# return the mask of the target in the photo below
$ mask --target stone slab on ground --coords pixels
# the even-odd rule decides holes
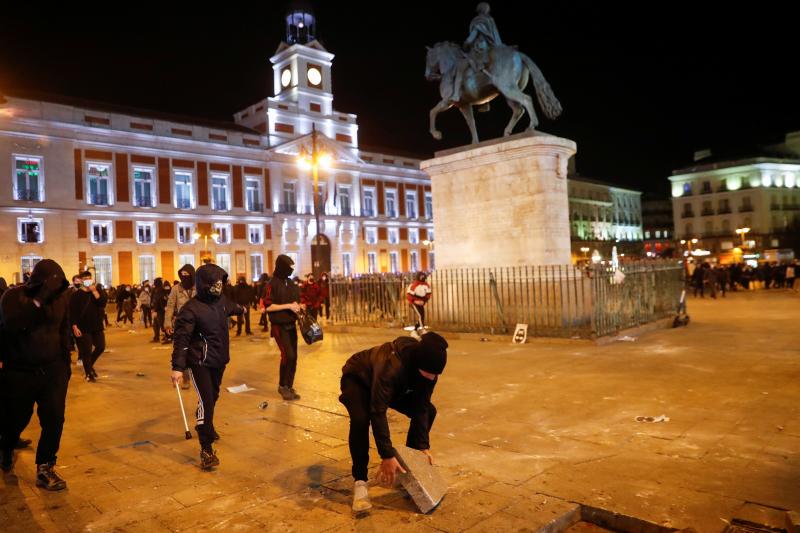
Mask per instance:
[[[396,446],[397,458],[407,473],[399,476],[400,481],[422,513],[427,513],[434,509],[441,501],[447,491],[447,483],[438,470],[430,464],[428,456],[420,451],[403,446]]]

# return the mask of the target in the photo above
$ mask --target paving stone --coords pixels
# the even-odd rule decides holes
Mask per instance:
[[[446,493],[448,488],[447,483],[437,468],[430,464],[428,456],[421,452],[404,446],[396,446],[397,458],[407,473],[399,476],[400,481],[422,513],[428,513],[438,505]]]

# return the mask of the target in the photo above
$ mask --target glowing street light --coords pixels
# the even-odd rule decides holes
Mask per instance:
[[[742,227],[744,228],[738,228],[734,231],[741,236],[742,244],[742,248],[746,248],[745,241],[745,237],[747,233],[751,231],[751,228],[747,227]]]
[[[312,270],[315,276],[320,276],[321,265],[317,257],[320,244],[320,235],[322,232],[319,221],[319,180],[318,173],[320,165],[324,169],[331,168],[333,160],[332,155],[317,150],[317,135],[315,124],[312,124],[312,144],[310,153],[305,147],[301,149],[297,159],[298,166],[302,169],[312,171],[314,190],[314,208],[316,229],[316,233],[312,246]]]
[[[203,255],[208,258],[210,255],[207,244],[208,238],[210,237],[216,242],[220,235],[216,232],[209,234],[202,234],[198,232],[193,233],[193,237],[196,241],[202,237],[204,240],[204,248]]]

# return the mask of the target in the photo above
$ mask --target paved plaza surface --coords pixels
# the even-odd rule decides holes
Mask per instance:
[[[222,386],[246,384],[257,390],[238,394],[222,393],[216,414],[220,467],[209,473],[198,470],[198,440],[185,440],[174,389],[169,382],[169,347],[148,343],[152,331],[110,328],[107,351],[96,364],[101,380],[90,385],[75,371],[70,385],[66,424],[57,466],[69,488],[57,494],[36,489],[33,450],[19,452],[14,475],[4,474],[0,483],[0,531],[416,531],[532,531],[580,503],[676,528],[692,527],[701,532],[722,530],[733,517],[744,515],[775,521],[780,509],[800,509],[800,294],[786,291],[729,294],[725,300],[688,300],[692,321],[688,328],[655,330],[628,341],[599,345],[585,341],[533,341],[517,347],[494,336],[488,343],[472,337],[451,340],[448,365],[433,397],[438,413],[432,433],[432,452],[451,490],[432,514],[420,515],[401,489],[370,488],[375,507],[367,517],[352,517],[347,413],[337,399],[341,365],[350,354],[403,333],[389,330],[328,331],[322,344],[301,347],[296,387],[303,399],[294,403],[281,401],[277,393],[278,350],[265,334],[232,339],[232,360]],[[394,412],[389,419],[395,441],[403,444],[408,420]],[[23,436],[38,439],[36,417]],[[669,421],[637,422],[637,416],[662,416]],[[192,391],[183,391],[187,407],[195,402]],[[379,462],[372,450],[372,474]]]

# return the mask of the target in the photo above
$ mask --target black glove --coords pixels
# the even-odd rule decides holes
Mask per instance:
[[[57,274],[51,274],[43,283],[35,297],[38,300],[43,303],[49,303],[62,293],[67,288],[68,284],[67,280]]]

